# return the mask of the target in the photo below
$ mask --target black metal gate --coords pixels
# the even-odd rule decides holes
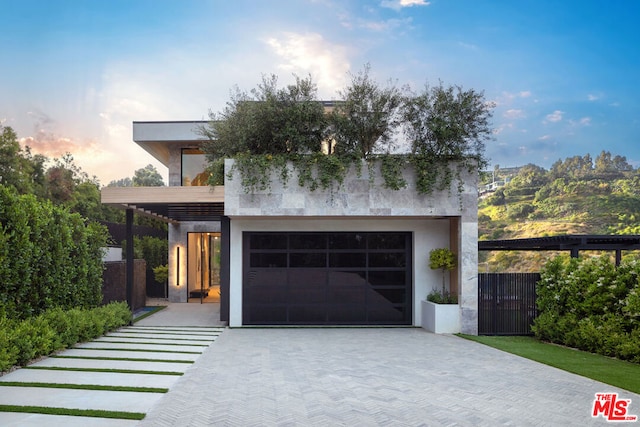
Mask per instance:
[[[536,284],[540,278],[540,273],[480,273],[478,279],[478,326],[480,335],[532,335],[531,326],[537,314],[536,303]]]

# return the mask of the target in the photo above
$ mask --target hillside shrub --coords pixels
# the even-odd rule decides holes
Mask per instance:
[[[55,206],[50,201],[40,201],[31,195],[17,195],[16,191],[0,185],[0,306],[4,306],[4,312],[19,319],[25,319],[39,314],[51,308],[58,307],[65,309],[76,307],[88,308],[97,306],[102,301],[102,248],[106,246],[108,234],[106,228],[96,223],[87,223],[80,215],[69,212],[66,208]]]
[[[33,317],[22,320],[15,320],[9,319],[5,316],[0,316],[0,372],[5,371],[16,365],[25,365],[35,358],[51,354],[59,350],[71,347],[78,342],[90,340],[130,323],[132,316],[128,306],[125,302],[116,302],[108,305],[91,309],[73,309],[65,311],[59,308],[55,308]]]
[[[587,258],[570,258],[565,255],[553,259],[544,266],[537,288],[537,302],[539,314],[532,328],[536,336],[540,339],[638,363],[640,362],[640,262],[634,259],[624,259],[620,266],[616,267],[607,253],[599,257]]]

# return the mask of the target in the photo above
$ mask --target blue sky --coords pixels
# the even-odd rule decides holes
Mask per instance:
[[[419,91],[425,84],[442,82],[483,91],[487,100],[496,103],[493,121],[496,139],[487,144],[487,156],[502,167],[534,163],[547,168],[558,159],[589,153],[594,157],[603,150],[626,157],[636,167],[640,167],[640,47],[640,1],[421,0],[236,0],[232,1],[204,0],[0,0],[0,45],[3,51],[0,69],[0,124],[13,127],[25,145],[52,158],[71,151],[79,165],[106,185],[110,180],[131,176],[135,170],[152,162],[166,176],[164,168],[132,142],[132,121],[207,119],[209,110],[221,111],[234,84],[247,91],[257,85],[263,74],[277,74],[282,84],[290,83],[293,74],[314,76],[321,98],[333,100],[349,80],[348,72],[358,72],[369,62],[373,75],[381,84],[392,78]]]

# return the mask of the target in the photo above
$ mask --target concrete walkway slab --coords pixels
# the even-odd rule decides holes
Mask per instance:
[[[167,307],[164,309],[136,322],[136,326],[166,326],[170,327],[183,326],[193,327],[196,326],[226,326],[220,320],[220,303],[208,303],[204,304],[194,303],[167,303]]]
[[[89,385],[112,386],[143,387],[162,388],[169,388],[175,383],[180,376],[176,375],[163,375],[124,373],[102,372],[70,371],[36,369],[21,369],[12,373],[12,375],[0,377],[0,383],[9,381],[14,382],[25,382],[59,384],[70,384]],[[0,389],[0,393],[5,392],[11,392],[10,388]]]
[[[156,344],[160,344],[169,342],[179,344],[186,344],[207,345],[215,341],[218,335],[212,336],[196,336],[174,335],[162,335],[136,334],[108,334],[95,340],[96,341],[117,341],[140,342],[146,342]]]
[[[88,417],[51,415],[43,414],[15,413],[5,412],[0,414],[0,424],[4,427],[83,427],[91,426],[92,427],[133,427],[139,424],[137,420],[108,419],[104,418]]]
[[[192,366],[192,362],[185,362],[175,363],[152,361],[109,360],[91,359],[63,358],[46,358],[30,365],[36,367],[72,368],[85,369],[102,369],[125,370],[151,371],[166,372],[178,372],[182,373]]]
[[[111,350],[89,349],[74,348],[74,349],[65,350],[61,355],[68,356],[94,358],[130,359],[164,360],[189,361],[195,361],[200,355],[200,353],[195,354],[163,352],[141,351]]]
[[[116,343],[100,341],[94,341],[78,344],[73,348],[80,349],[115,350],[125,350],[156,351],[180,353],[181,352],[188,352],[201,353],[209,345],[184,345],[180,343],[157,344],[137,343]]]
[[[113,411],[138,412],[145,413],[164,396],[164,393],[132,392],[93,390],[84,390],[53,388],[29,387],[3,387],[0,394],[0,405],[12,405],[52,407],[74,409],[87,409]]]

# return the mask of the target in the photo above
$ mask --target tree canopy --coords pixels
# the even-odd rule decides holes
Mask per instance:
[[[311,190],[319,186],[313,175],[322,176],[320,185],[327,187],[332,185],[328,175],[333,174],[334,180],[340,183],[349,164],[382,158],[386,185],[391,188],[399,188],[406,184],[399,176],[401,162],[412,161],[417,170],[419,191],[424,193],[447,187],[453,176],[460,178],[460,167],[479,172],[486,164],[485,143],[492,135],[490,121],[494,105],[485,101],[483,93],[458,86],[426,86],[421,93],[413,94],[408,86],[400,87],[391,80],[382,85],[371,77],[370,68],[367,64],[362,71],[352,75],[349,84],[338,92],[338,99],[328,102],[317,99],[317,88],[311,77],[301,78],[296,76],[293,84],[280,88],[276,76],[263,77],[262,82],[249,92],[235,88],[224,110],[219,113],[210,112],[211,121],[201,131],[209,139],[203,148],[212,166],[213,184],[221,184],[225,176],[221,171],[223,158],[234,158],[240,165],[243,182],[250,188],[266,186],[264,176],[267,169],[281,166],[288,161],[294,161],[302,177],[300,184],[309,183]],[[310,172],[310,164],[325,171]],[[457,162],[456,170],[450,170],[450,161]],[[405,146],[405,152],[395,150],[397,145]],[[401,159],[390,162],[391,153]]]

